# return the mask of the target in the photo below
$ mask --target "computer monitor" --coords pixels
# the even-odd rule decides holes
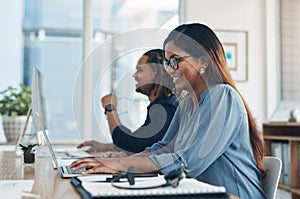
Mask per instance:
[[[34,113],[38,112],[41,116],[42,121],[44,125],[44,128],[47,129],[47,119],[46,108],[45,95],[44,82],[44,78],[42,74],[37,68],[33,68],[32,88],[32,112]],[[37,118],[33,116],[33,122],[38,144],[40,145],[44,145],[45,144],[44,137],[42,131],[43,127],[40,124]]]
[[[40,124],[36,117],[34,117],[32,113],[33,113],[37,112],[41,114],[44,119],[43,123],[46,125],[47,124],[46,115],[45,101],[44,86],[44,80],[42,75],[40,71],[36,68],[33,69],[32,90],[32,105],[27,114],[27,117],[25,125],[22,132],[21,131],[18,140],[16,144],[16,153],[20,156],[19,143],[28,142],[32,142],[32,139],[36,138],[37,141],[39,145],[43,145],[44,143],[44,137],[42,133],[43,128]],[[26,135],[27,129],[32,127],[28,125],[31,118],[32,117],[33,118],[34,130],[34,132],[30,131],[31,133]]]
[[[36,68],[33,69],[32,89],[32,111],[33,113],[38,112],[43,120],[42,122],[43,122],[45,129],[47,129],[47,123],[45,97],[44,84],[44,80],[43,76],[40,71]],[[36,133],[37,132],[42,130],[42,128],[36,117],[33,117],[34,124],[35,128]]]

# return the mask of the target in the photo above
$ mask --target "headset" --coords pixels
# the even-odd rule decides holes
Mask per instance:
[[[137,190],[146,189],[150,189],[164,187],[171,186],[174,188],[178,186],[181,179],[185,178],[184,168],[184,164],[182,164],[181,163],[180,168],[178,168],[169,172],[169,173],[164,176],[164,178],[166,181],[166,183],[159,185],[155,186],[143,187],[125,187],[117,185],[116,181],[117,182],[120,182],[121,177],[122,178],[126,178],[131,186],[135,184],[134,176],[135,178],[134,171],[134,167],[129,167],[128,171],[126,172],[122,172],[118,174],[113,176],[112,178],[108,178],[107,181],[110,181],[112,186],[117,188],[124,189]]]
[[[183,169],[183,167],[181,167],[179,168],[174,170],[170,172],[166,175],[165,175],[164,179],[165,177],[166,182],[165,186],[171,186],[175,188],[176,187],[179,185],[180,180],[184,178],[185,176]]]

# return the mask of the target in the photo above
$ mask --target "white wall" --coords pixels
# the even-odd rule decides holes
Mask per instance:
[[[1,69],[0,78],[0,91],[10,85],[15,86],[19,84],[22,79],[21,69],[23,65],[23,51],[22,28],[22,17],[23,12],[22,1],[16,0],[10,0],[5,3],[6,6],[0,7],[0,25],[1,29],[0,34],[0,52],[4,52],[1,56],[0,63],[0,71]]]
[[[238,88],[245,98],[249,105],[255,117],[259,123],[265,122],[267,117],[266,76],[266,55],[265,51],[266,47],[266,21],[265,6],[266,2],[263,0],[216,0],[185,0],[185,22],[200,22],[207,25],[213,29],[236,30],[248,31],[248,81],[237,83]]]
[[[2,52],[0,60],[0,89],[1,91],[9,86],[17,86],[22,80],[23,55],[22,24],[23,5],[22,1],[18,0],[11,0],[5,2],[5,6],[0,7],[0,28],[1,26],[0,35],[0,52]],[[2,122],[0,122],[0,143],[6,140],[3,133]],[[0,121],[2,121],[1,117]]]

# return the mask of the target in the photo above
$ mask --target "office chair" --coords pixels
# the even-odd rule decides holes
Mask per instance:
[[[263,161],[264,167],[266,171],[266,176],[262,183],[263,189],[266,195],[267,199],[275,199],[277,188],[281,172],[282,166],[282,161],[278,158],[277,157],[265,156],[264,158],[263,156]]]

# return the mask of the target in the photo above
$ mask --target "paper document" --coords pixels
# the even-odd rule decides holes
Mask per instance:
[[[5,198],[15,199],[19,199],[23,197],[24,195],[29,196],[34,198],[35,194],[32,194],[30,193],[32,189],[34,182],[34,180],[1,180],[0,183],[0,190],[1,196],[5,196]]]
[[[76,177],[80,180],[82,181],[80,182],[97,182],[106,181],[107,178],[112,178],[112,174],[98,174],[93,175],[82,176]]]

